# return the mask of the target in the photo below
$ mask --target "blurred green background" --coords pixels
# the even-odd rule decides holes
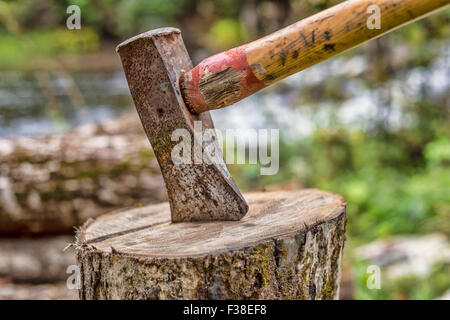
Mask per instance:
[[[448,9],[344,53],[336,58],[293,76],[230,108],[213,114],[219,128],[225,128],[237,118],[254,118],[247,126],[280,128],[280,172],[275,176],[260,176],[258,166],[231,166],[232,172],[242,190],[308,187],[319,188],[341,194],[348,203],[347,245],[344,264],[353,279],[352,296],[356,298],[424,299],[441,297],[450,287],[450,265],[448,261],[436,263],[426,276],[408,275],[383,282],[381,291],[367,289],[365,267],[373,263],[357,256],[354,249],[369,242],[401,235],[443,234],[448,244],[450,229],[450,12]],[[0,2],[0,98],[0,135],[45,135],[70,129],[74,125],[111,117],[133,108],[114,48],[121,41],[138,33],[162,26],[174,26],[180,28],[188,50],[195,63],[212,54],[255,39],[340,2],[323,0],[246,1],[234,0],[110,0],[88,1],[32,0],[6,1]],[[53,101],[44,98],[39,89],[56,76],[75,82],[80,102],[75,99]],[[81,30],[66,29],[67,8],[72,3],[81,8]],[[121,82],[116,88],[111,79]]]

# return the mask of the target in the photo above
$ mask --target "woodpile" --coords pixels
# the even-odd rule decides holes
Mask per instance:
[[[18,137],[0,140],[0,299],[73,299],[78,297],[77,290],[69,290],[65,283],[72,273],[68,273],[68,266],[76,266],[74,250],[70,248],[64,251],[67,245],[74,242],[74,228],[83,224],[86,220],[120,208],[163,201],[167,198],[163,180],[147,139],[136,114],[132,113],[98,124],[83,125],[67,133],[40,138]]]

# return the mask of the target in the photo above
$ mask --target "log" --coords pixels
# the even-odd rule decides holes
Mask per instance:
[[[77,300],[77,295],[76,290],[69,290],[67,287],[65,282],[46,284],[36,284],[38,285],[28,284],[2,283],[0,280],[0,300]]]
[[[73,250],[64,250],[73,240],[73,236],[56,236],[52,237],[30,238],[4,238],[0,239],[0,278],[4,278],[17,283],[52,283],[66,281],[69,276],[66,269],[71,265],[76,265],[75,256]]]
[[[73,227],[81,224],[90,218],[121,208],[139,203],[147,204],[165,201],[167,196],[160,170],[149,143],[144,134],[138,117],[134,112],[99,124],[90,124],[79,127],[67,133],[38,138],[16,137],[0,140],[0,235],[37,234],[50,234],[73,233]]]
[[[345,203],[341,197],[324,191],[307,189],[299,191],[281,191],[250,193],[245,195],[250,207],[249,213],[240,221],[171,223],[169,204],[165,203],[132,209],[106,215],[86,223],[77,233],[77,263],[80,268],[81,280],[80,299],[334,299],[338,297],[340,277],[340,264],[345,238]]]

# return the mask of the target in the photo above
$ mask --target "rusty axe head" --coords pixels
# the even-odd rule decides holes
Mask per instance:
[[[223,159],[221,151],[212,155],[204,150],[220,150],[217,139],[212,138],[203,142],[202,135],[194,134],[198,127],[202,133],[215,127],[208,112],[197,115],[191,114],[186,107],[181,96],[178,80],[181,74],[192,68],[192,63],[185,47],[179,30],[174,28],[161,28],[141,34],[122,43],[116,49],[120,56],[134,102],[144,128],[161,168],[167,189],[173,222],[191,221],[238,220],[246,214],[248,206],[234,182]],[[200,145],[201,161],[181,162],[173,158],[178,155],[172,151],[179,143],[180,136],[173,133],[178,129],[190,133],[189,147],[193,150]]]

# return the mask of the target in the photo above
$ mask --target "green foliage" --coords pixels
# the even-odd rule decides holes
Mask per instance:
[[[429,274],[424,276],[420,276],[415,274],[406,274],[398,278],[390,279],[386,277],[381,277],[381,289],[369,289],[367,286],[367,281],[370,274],[366,272],[368,266],[370,262],[359,260],[354,263],[354,272],[356,273],[355,282],[356,289],[355,294],[356,299],[370,300],[377,299],[375,300],[408,299],[408,300],[415,299],[423,300],[430,299],[435,299],[441,297],[450,287],[450,263],[446,262],[438,262],[433,265]],[[383,276],[383,267],[380,272]]]
[[[340,129],[335,131],[318,130],[314,136],[286,147],[280,147],[281,153],[280,163],[281,173],[275,178],[297,177],[303,185],[332,191],[343,195],[348,204],[348,232],[360,241],[367,241],[396,234],[429,232],[436,230],[449,233],[450,191],[450,171],[446,149],[449,141],[438,138],[424,145],[425,164],[418,165],[412,162],[408,144],[398,135],[389,136],[384,139],[359,131]],[[261,187],[276,182],[274,177],[261,177],[258,183],[247,175],[244,180],[250,181],[252,187]]]

